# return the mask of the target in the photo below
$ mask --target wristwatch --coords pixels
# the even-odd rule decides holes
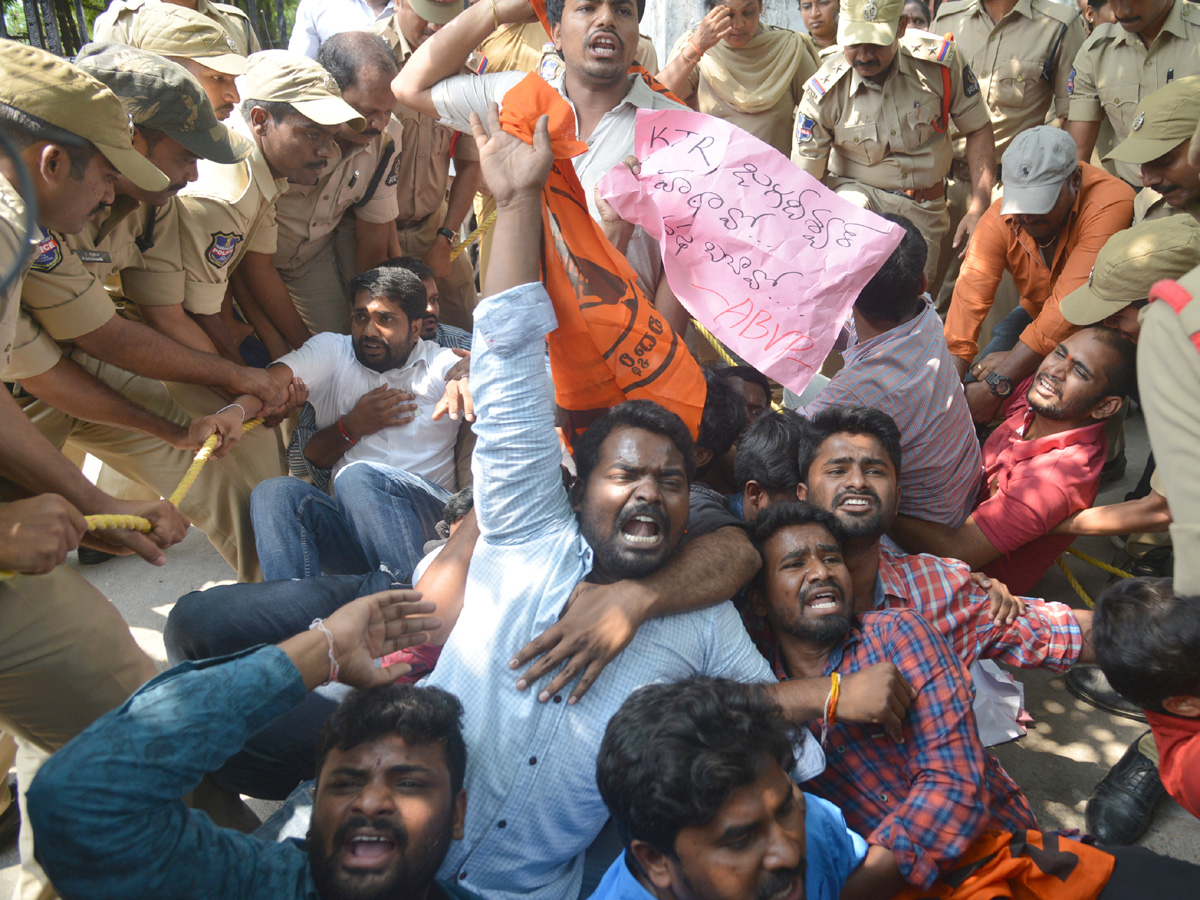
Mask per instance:
[[[452,245],[456,238],[456,233],[452,230],[444,226],[437,229],[437,234],[447,239]]]
[[[985,381],[993,395],[1002,398],[1006,397],[1013,391],[1013,383],[1009,377],[995,372],[993,372],[986,377]]]

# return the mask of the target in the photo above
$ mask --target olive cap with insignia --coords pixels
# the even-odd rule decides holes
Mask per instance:
[[[283,50],[266,50],[250,55],[246,72],[239,83],[240,92],[243,97],[256,100],[291,104],[299,113],[322,125],[337,125],[345,123],[353,130],[361,132],[365,127],[365,119],[343,100],[336,81],[328,71],[314,60],[302,54]]]
[[[133,46],[165,57],[180,57],[193,60],[220,73],[237,76],[246,72],[247,58],[240,54],[229,35],[213,20],[194,10],[168,3],[144,6],[131,21],[129,43]]]
[[[1177,279],[1200,264],[1200,224],[1188,214],[1177,214],[1165,218],[1146,221],[1115,234],[1108,240],[1098,254],[1088,282],[1062,299],[1059,310],[1068,323],[1083,326],[1100,322],[1134,302],[1148,299],[1152,286],[1162,279]]]
[[[843,46],[866,44],[885,46],[892,44],[896,40],[899,21],[903,14],[904,0],[842,0],[838,21],[837,43]]]
[[[218,121],[210,101],[199,83],[181,66],[153,53],[115,42],[98,42],[85,45],[76,57],[76,65],[105,85],[118,96],[135,125],[164,133],[200,158],[223,164],[231,164],[243,160],[253,152],[255,144]]]
[[[78,68],[46,51],[4,39],[0,44],[0,102],[88,141],[123,175],[140,188],[149,191],[161,191],[169,186],[169,179],[132,146],[133,123],[116,95],[100,82]]]
[[[1147,95],[1136,107],[1132,128],[1128,136],[1103,158],[1113,160],[1136,165],[1152,162],[1173,150],[1192,136],[1200,119],[1200,75],[1177,80]]]
[[[1048,126],[1038,126],[1022,132],[1013,139],[1002,158],[1004,179],[1001,206],[1001,215],[1044,215],[1053,208],[1066,181],[1078,168],[1076,143],[1064,130]]]
[[[446,24],[465,9],[463,0],[406,0],[409,7],[418,17],[428,22],[438,24]]]

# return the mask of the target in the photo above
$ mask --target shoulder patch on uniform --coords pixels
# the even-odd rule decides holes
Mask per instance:
[[[547,55],[543,59],[539,67],[538,73],[541,78],[548,82],[555,79],[559,74],[564,64],[562,60],[555,55]]]
[[[238,244],[243,240],[243,235],[237,234],[220,232],[211,234],[211,240],[205,254],[206,259],[216,267],[221,268],[228,264],[234,253]]]
[[[814,120],[801,114],[797,116],[795,127],[795,140],[797,144],[801,144],[809,142],[813,140],[813,129],[816,124]]]
[[[1074,92],[1074,85],[1076,73],[1075,67],[1072,67],[1069,74],[1066,88],[1068,96],[1072,95]]]
[[[397,153],[388,175],[385,180],[385,185],[390,186],[395,186],[398,182],[400,166],[402,159],[401,155]]]
[[[63,260],[63,253],[60,245],[52,234],[39,226],[41,236],[33,241],[36,255],[30,266],[31,270],[43,272],[53,271]]]
[[[962,74],[964,95],[968,97],[974,96],[980,93],[980,86],[977,78],[968,64],[964,64]]]

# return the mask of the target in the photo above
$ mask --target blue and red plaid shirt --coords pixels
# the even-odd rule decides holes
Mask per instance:
[[[880,728],[839,721],[828,730],[825,773],[805,784],[805,789],[838,805],[850,827],[893,852],[902,874],[910,884],[927,889],[988,827],[1008,831],[1038,828],[1032,809],[1017,785],[980,743],[972,709],[973,689],[966,669],[935,629],[913,610],[889,610],[861,614],[850,636],[830,653],[823,675],[838,672],[843,677],[882,662],[894,663],[918,692],[904,721],[904,743],[896,744]],[[789,678],[777,640],[759,646],[781,681]],[[819,738],[819,719],[808,726]],[[750,632],[757,641],[761,626]]]

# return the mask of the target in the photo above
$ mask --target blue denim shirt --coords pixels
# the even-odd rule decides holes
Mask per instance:
[[[848,828],[839,808],[824,799],[805,793],[806,861],[805,900],[837,900],[848,877],[865,859],[869,847],[862,837]],[[626,863],[624,851],[614,862],[589,900],[654,900],[654,896],[639,882]]]
[[[275,646],[264,646],[233,656],[196,663],[184,663],[148,682],[121,707],[101,718],[51,758],[42,768],[28,791],[28,815],[37,835],[36,858],[62,895],[83,900],[171,897],[177,900],[262,900],[319,900],[303,840],[272,843],[216,825],[203,813],[189,810],[179,798],[241,747],[247,738],[304,699],[305,689],[301,676],[286,654]],[[469,897],[451,886],[442,886],[450,896]]]

